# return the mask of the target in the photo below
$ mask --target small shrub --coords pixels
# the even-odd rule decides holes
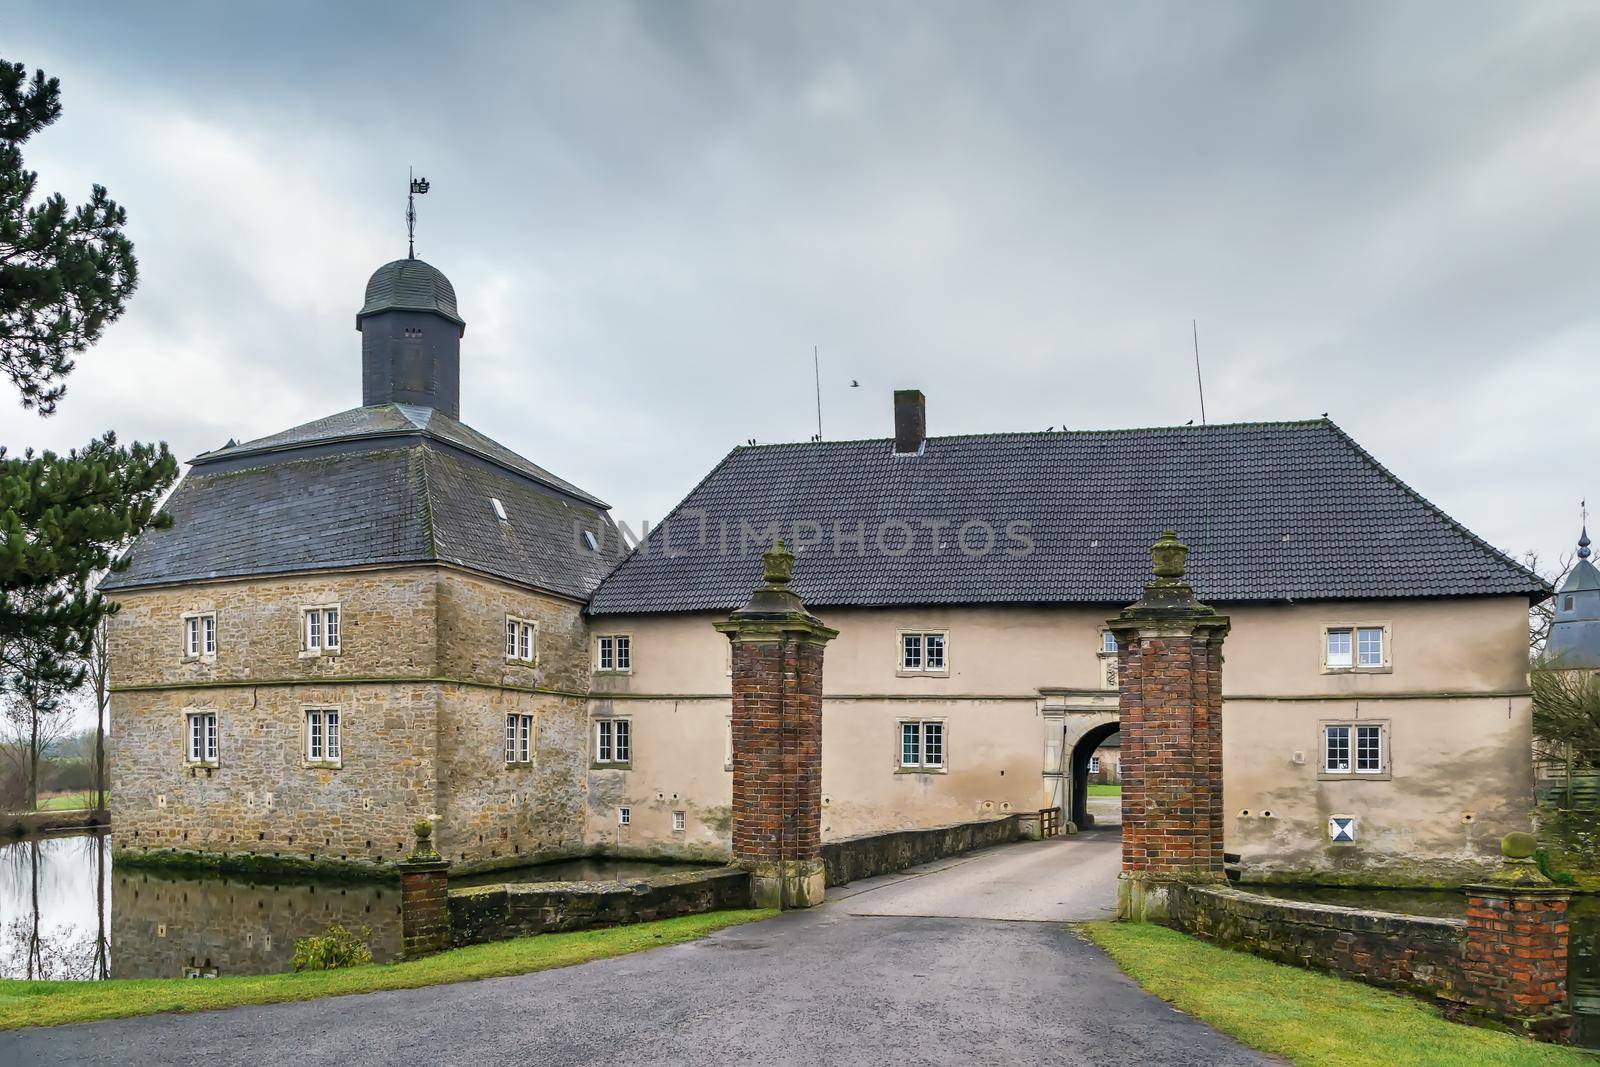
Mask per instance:
[[[366,941],[373,934],[369,927],[363,926],[358,935],[348,930],[341,924],[335,923],[329,927],[325,934],[296,939],[293,960],[293,971],[326,970],[355,966],[372,963],[372,956]]]

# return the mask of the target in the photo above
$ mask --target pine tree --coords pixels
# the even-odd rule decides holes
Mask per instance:
[[[126,212],[96,184],[87,203],[70,209],[60,193],[33,204],[37,174],[24,169],[20,146],[35,133],[53,123],[61,114],[59,81],[38,70],[30,81],[23,65],[0,61],[0,370],[18,387],[23,405],[51,415],[65,391],[64,379],[74,367],[72,356],[97,341],[106,325],[120,316],[138,278],[132,242],[122,233]]]
[[[113,608],[94,588],[97,575],[118,568],[117,553],[146,526],[167,521],[155,511],[178,469],[165,444],[120,446],[111,432],[85,446],[63,456],[49,451],[12,456],[0,445],[0,694],[41,695],[78,686],[97,626]],[[39,72],[29,81],[22,65],[0,61],[0,370],[16,384],[24,407],[51,414],[64,392],[63,378],[72,370],[71,356],[97,339],[106,324],[120,315],[137,276],[132,244],[121,234],[125,214],[97,185],[90,203],[69,213],[60,195],[29,208],[36,176],[23,170],[19,145],[60,116],[59,83]]]

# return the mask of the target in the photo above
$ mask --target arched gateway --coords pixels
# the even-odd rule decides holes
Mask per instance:
[[[1119,704],[1115,718],[1107,708],[1079,734],[1072,752],[1073,810],[1081,818],[1088,755],[1111,733],[1121,729],[1123,871],[1119,885],[1118,915],[1138,920],[1166,918],[1171,883],[1223,880],[1221,702],[1221,648],[1229,620],[1198,601],[1183,578],[1187,548],[1168,530],[1152,548],[1154,574],[1141,599],[1107,624],[1118,638]],[[779,540],[764,556],[764,582],[745,605],[716,627],[733,643],[733,846],[736,860],[751,869],[758,904],[809,907],[823,899],[821,852],[821,715],[824,645],[837,634],[811,615],[789,586],[794,557]]]

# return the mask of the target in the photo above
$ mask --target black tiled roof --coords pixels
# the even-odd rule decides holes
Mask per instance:
[[[391,403],[347,410],[261,438],[226,446],[195,458],[196,463],[227,460],[318,443],[420,433],[477,454],[602,509],[609,509],[609,505],[503,446],[474,429],[432,408],[405,404]]]
[[[615,540],[605,506],[582,492],[557,491],[548,481],[484,458],[482,442],[507,455],[513,455],[472,430],[460,435],[472,448],[430,431],[442,416],[421,417],[408,433],[323,435],[291,447],[279,434],[272,447],[235,446],[200,458],[163,507],[175,520],[169,529],[146,531],[132,548],[129,568],[102,583],[107,590],[199,580],[402,562],[448,562],[580,600],[586,599],[613,561],[581,544],[573,522]],[[368,429],[395,414],[384,409],[360,409],[377,415],[355,421]],[[508,516],[502,523],[494,512],[491,498],[500,500]]]
[[[589,605],[592,614],[729,610],[744,602],[759,576],[758,546],[740,552],[742,520],[757,532],[776,522],[787,539],[796,520],[817,523],[823,541],[798,553],[794,585],[811,607],[1025,603],[1126,604],[1137,598],[1150,572],[1149,546],[1162,528],[1175,528],[1190,547],[1189,577],[1201,598],[1215,603],[1517,594],[1540,599],[1550,591],[1542,580],[1478,538],[1392,475],[1332,422],[1309,422],[929,438],[918,456],[895,456],[890,439],[739,447],[727,456],[645,543],[605,578]],[[913,550],[895,557],[875,549],[876,530],[892,519],[913,526]],[[959,550],[957,531],[966,522],[982,522],[996,533],[996,550],[976,558]],[[1007,555],[1006,526],[1022,522],[1034,548],[1026,555]],[[845,534],[865,523],[866,551],[832,537],[836,522]],[[938,550],[924,521],[946,523]],[[889,526],[884,544],[897,550],[905,533]],[[966,544],[981,549],[983,529],[972,527]]]

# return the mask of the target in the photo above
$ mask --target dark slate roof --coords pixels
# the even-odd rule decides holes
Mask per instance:
[[[196,457],[195,463],[237,459],[267,452],[301,448],[311,444],[421,434],[475,454],[604,510],[610,506],[466,425],[433,408],[393,403],[352,409],[258,439],[225,447]]]
[[[1201,598],[1218,603],[1299,600],[1550,594],[1545,582],[1462,527],[1390,473],[1333,423],[1306,422],[929,438],[921,454],[896,457],[890,439],[737,447],[697,486],[662,526],[604,580],[589,605],[593,614],[729,610],[743,603],[759,577],[758,547],[739,552],[742,519],[758,532],[777,521],[787,539],[796,520],[817,523],[824,541],[798,553],[793,586],[812,607],[1024,603],[1127,604],[1138,597],[1150,570],[1149,546],[1161,529],[1172,526],[1191,547],[1189,576]],[[918,534],[912,551],[895,557],[875,550],[873,532],[890,519],[912,524]],[[998,535],[996,551],[976,559],[959,550],[955,531],[969,520],[987,523]],[[1005,527],[1024,522],[1035,547],[1028,555],[1006,555]],[[836,522],[848,533],[860,522],[868,530],[865,555],[831,538]],[[922,520],[948,522],[938,551]],[[891,526],[884,543],[898,549],[903,535]],[[980,549],[983,535],[974,527],[967,544]]]
[[[366,288],[364,305],[357,315],[357,321],[368,315],[390,310],[431,311],[463,327],[465,323],[458,313],[454,287],[441,271],[424,261],[413,259],[400,259],[381,266],[370,278]]]
[[[413,425],[412,433],[317,438],[305,444],[248,450],[243,445],[199,458],[162,508],[175,520],[169,529],[146,531],[132,548],[129,567],[102,584],[108,590],[208,579],[410,562],[445,562],[580,600],[587,598],[613,561],[579,543],[575,521],[604,538],[615,536],[604,506],[585,494],[570,494]],[[370,408],[375,418],[354,420],[360,425],[384,424],[394,413]],[[494,513],[491,498],[500,499],[509,520],[503,524]],[[469,430],[473,442],[488,440]]]

